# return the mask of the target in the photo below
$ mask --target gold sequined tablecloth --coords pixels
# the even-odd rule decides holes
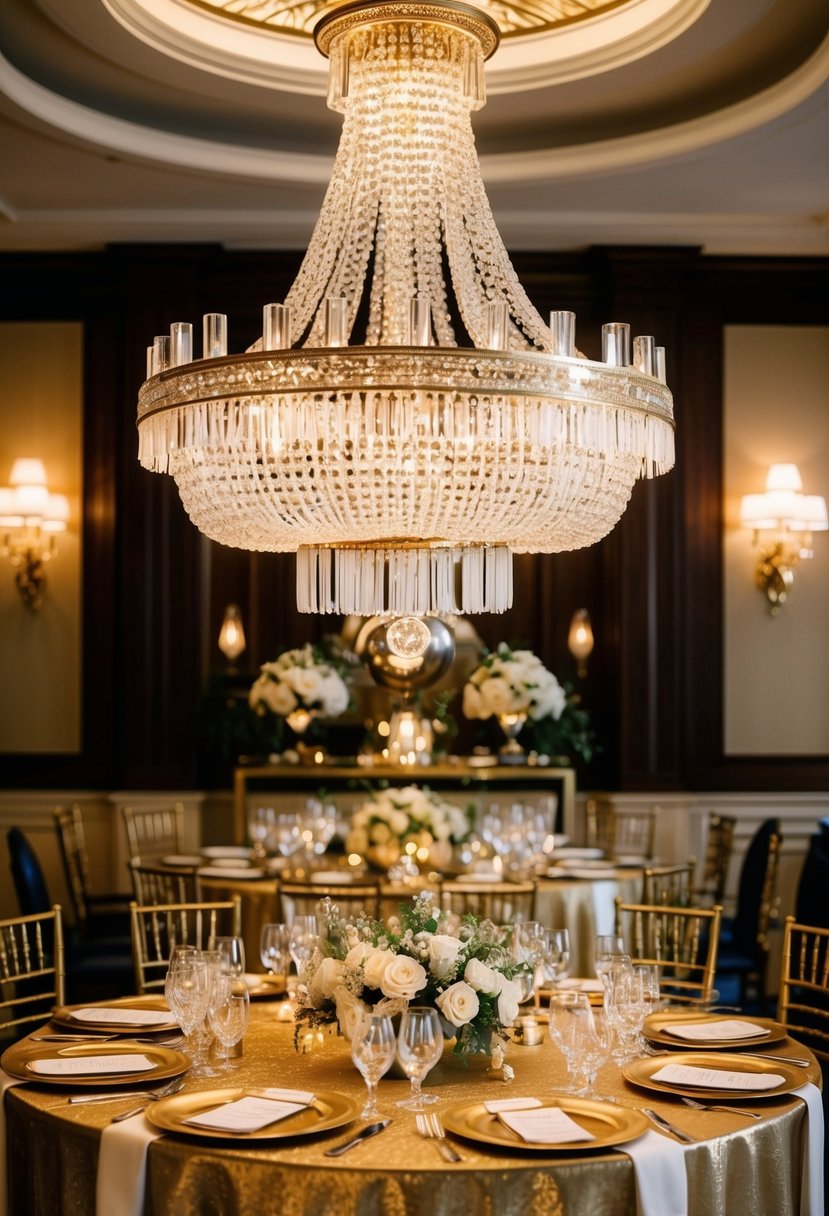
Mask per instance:
[[[447,1166],[434,1144],[417,1136],[413,1114],[394,1105],[407,1092],[408,1082],[387,1078],[380,1082],[380,1109],[394,1119],[390,1128],[337,1160],[324,1157],[324,1149],[345,1139],[363,1120],[316,1138],[253,1146],[215,1144],[166,1134],[148,1148],[146,1216],[468,1216],[636,1216],[634,1169],[624,1152],[549,1154],[517,1151],[506,1153],[457,1139],[464,1162]],[[598,1075],[597,1092],[633,1106],[653,1106],[701,1141],[686,1152],[691,1216],[800,1216],[801,1158],[806,1122],[803,1102],[785,1097],[757,1104],[765,1117],[758,1123],[740,1116],[691,1109],[628,1086],[611,1063]],[[93,1216],[98,1132],[128,1102],[69,1107],[66,1092],[24,1085],[6,1093],[13,1216]],[[362,1081],[351,1064],[345,1042],[324,1031],[308,1054],[294,1052],[292,1025],[278,1021],[278,1002],[255,1004],[243,1057],[228,1079],[187,1080],[187,1090],[244,1084],[335,1090],[362,1098]],[[548,1041],[533,1047],[511,1045],[508,1055],[517,1076],[508,1087],[476,1060],[468,1068],[450,1056],[430,1075],[429,1088],[441,1095],[436,1110],[488,1098],[550,1094],[565,1075],[560,1057]],[[803,1057],[805,1050],[787,1039],[782,1051]],[[815,1062],[802,1079],[820,1082]]]

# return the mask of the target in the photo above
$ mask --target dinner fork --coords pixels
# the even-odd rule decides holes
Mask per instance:
[[[141,1104],[117,1115],[110,1122],[117,1123],[126,1120],[142,1112],[151,1103],[172,1095],[178,1092],[183,1088],[185,1081],[184,1077],[177,1077],[161,1090],[154,1093],[144,1095]]]
[[[724,1105],[703,1104],[692,1098],[683,1096],[682,1095],[681,1100],[685,1105],[697,1110],[707,1110],[727,1112],[751,1118],[757,1120],[761,1119],[762,1115],[743,1108],[736,1108]]]
[[[184,1083],[184,1077],[176,1076],[159,1090],[137,1090],[77,1095],[69,1096],[68,1104],[84,1104],[127,1099],[125,1098],[154,1100],[171,1095],[181,1089]]]
[[[417,1129],[421,1136],[435,1140],[437,1147],[446,1161],[453,1163],[457,1163],[463,1160],[448,1141],[440,1118],[436,1113],[430,1112],[416,1115],[416,1123]]]

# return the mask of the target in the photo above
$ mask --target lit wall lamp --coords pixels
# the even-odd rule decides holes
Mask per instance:
[[[587,671],[586,663],[594,647],[594,638],[588,611],[584,609],[579,609],[573,614],[568,635],[568,649],[577,661],[577,673],[580,678],[586,677]]]
[[[796,562],[813,557],[811,533],[829,529],[826,501],[821,495],[803,495],[801,477],[795,464],[775,464],[770,467],[766,482],[766,493],[746,495],[741,499],[740,524],[754,531],[754,544],[759,544],[759,559],[755,574],[755,582],[768,598],[772,615],[776,615],[792,587]]]
[[[225,609],[224,616],[218,640],[218,647],[231,665],[246,649],[246,641],[241,613],[237,604],[228,604]]]
[[[45,563],[56,555],[56,534],[66,530],[69,513],[68,499],[63,495],[49,493],[43,460],[35,458],[19,458],[13,464],[9,487],[0,487],[0,554],[9,558],[16,571],[15,580],[24,604],[34,612],[41,607],[44,588],[46,584]]]

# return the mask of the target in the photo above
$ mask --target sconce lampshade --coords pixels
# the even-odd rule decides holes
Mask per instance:
[[[568,649],[578,663],[578,674],[583,677],[586,673],[586,661],[594,647],[594,638],[588,610],[580,609],[573,614],[568,635]]]
[[[219,648],[229,662],[233,662],[246,650],[246,641],[241,613],[239,607],[235,604],[227,604],[218,640]]]
[[[792,464],[775,464],[770,467],[764,493],[747,495],[742,498],[740,514],[741,525],[756,530],[799,532],[823,531],[829,529],[829,521],[825,499],[818,495],[803,495],[802,482],[797,466]]]

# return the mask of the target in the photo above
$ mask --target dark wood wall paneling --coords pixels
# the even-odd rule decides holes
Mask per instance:
[[[722,748],[722,335],[724,324],[828,324],[826,260],[705,258],[693,249],[599,248],[575,254],[518,254],[514,260],[520,279],[542,314],[556,307],[577,312],[579,349],[598,356],[602,321],[623,320],[665,345],[678,422],[676,469],[666,477],[635,485],[629,507],[616,529],[598,546],[572,553],[516,559],[517,601],[510,613],[474,622],[487,645],[503,639],[530,642],[561,679],[575,681],[575,666],[565,646],[570,617],[577,607],[589,609],[597,642],[580,690],[593,715],[604,750],[580,776],[583,785],[626,789],[826,788],[829,772],[827,757],[748,759],[724,756]],[[231,350],[244,349],[261,331],[261,304],[283,298],[300,262],[298,253],[232,253],[215,246],[114,246],[104,252],[74,255],[3,255],[0,259],[4,287],[0,320],[81,320],[85,328],[84,629],[83,751],[77,756],[2,757],[7,786],[186,787],[196,780],[195,711],[209,671],[219,665],[216,641],[225,603],[240,603],[248,638],[247,664],[251,669],[286,646],[318,639],[338,622],[296,613],[292,557],[234,551],[202,539],[187,519],[171,479],[144,472],[136,460],[135,404],[145,372],[145,347],[174,320],[192,320],[198,336],[203,312],[228,312]]]

